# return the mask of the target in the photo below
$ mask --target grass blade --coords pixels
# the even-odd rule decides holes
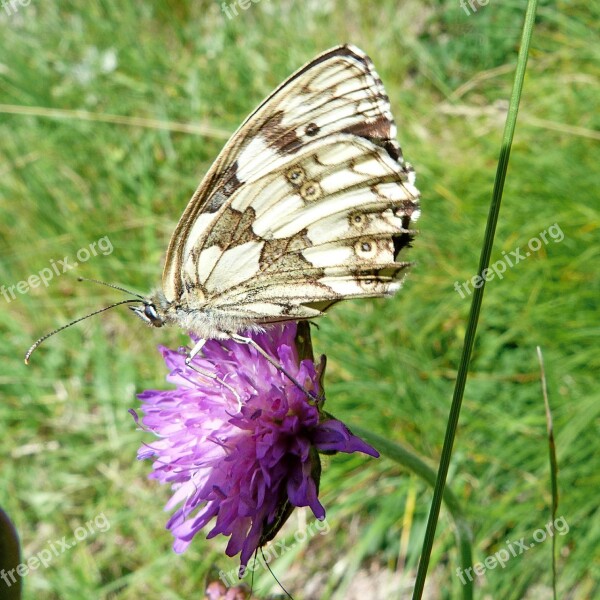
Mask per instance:
[[[413,594],[413,600],[421,599],[423,591],[448,471],[470,362],[485,286],[485,277],[482,286],[474,290],[454,392],[440,461],[440,465],[429,516]],[[489,265],[511,149],[527,63],[530,43],[533,31],[538,0],[529,0],[526,13],[515,76],[499,158],[493,192],[480,259],[478,274],[482,275]]]
[[[546,418],[548,440],[552,499],[551,514],[552,522],[556,523],[556,518],[558,503],[558,484],[557,477],[558,469],[555,444],[552,415],[548,399],[547,386],[543,357],[541,347],[536,347],[540,369],[540,375]],[[556,585],[557,578],[556,563],[556,536],[552,535],[552,577],[553,599],[557,600]]]

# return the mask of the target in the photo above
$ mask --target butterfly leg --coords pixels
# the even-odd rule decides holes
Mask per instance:
[[[217,376],[216,374],[196,367],[192,364],[192,360],[197,356],[207,342],[207,339],[200,339],[188,354],[185,359],[186,366],[203,376],[218,382],[233,393],[238,403],[238,411],[242,406],[241,398],[235,389]]]
[[[189,353],[185,360],[186,366],[191,366],[191,362],[199,353],[205,345],[207,341],[206,339],[199,339],[192,349]]]
[[[295,386],[306,394],[316,403],[320,403],[322,401],[317,396],[303,387],[291,374],[287,372],[285,368],[267,353],[256,341],[251,338],[232,333],[230,338],[239,343],[247,344],[253,347],[271,364],[278,370],[284,374]]]

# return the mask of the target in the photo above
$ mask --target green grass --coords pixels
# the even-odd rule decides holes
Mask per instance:
[[[395,299],[349,302],[336,307],[313,334],[316,351],[328,354],[327,408],[338,417],[408,446],[435,468],[440,454],[470,302],[453,289],[476,272],[526,3],[491,2],[468,17],[458,2],[280,2],[263,0],[229,21],[215,2],[32,2],[10,15],[0,6],[0,102],[7,105],[75,110],[211,127],[209,136],[69,117],[60,119],[0,111],[0,284],[11,286],[107,235],[115,249],[7,303],[0,295],[1,354],[0,379],[0,502],[19,530],[25,560],[103,512],[111,524],[24,578],[25,598],[198,598],[212,566],[229,572],[237,563],[223,556],[224,540],[196,539],[186,555],[174,556],[162,509],[170,492],[145,479],[151,465],[135,461],[136,448],[149,437],[139,432],[126,409],[138,406],[135,393],[167,385],[156,344],[178,345],[186,339],[176,331],[148,330],[122,308],[49,339],[25,368],[21,356],[35,338],[75,317],[122,298],[111,290],[75,281],[78,275],[102,279],[145,292],[158,285],[167,241],[188,199],[231,131],[275,85],[318,51],[348,40],[370,53],[390,95],[405,155],[416,167],[424,212],[411,256],[417,262],[402,292]],[[597,384],[599,212],[596,169],[600,158],[598,8],[587,2],[540,3],[492,264],[558,222],[564,235],[488,283],[448,481],[473,532],[473,556],[478,562],[524,536],[527,540],[550,520],[551,495],[546,428],[536,346],[543,350],[556,438],[561,514],[570,526],[568,534],[558,537],[558,597],[584,600],[600,593],[599,461],[597,447],[600,400]],[[431,499],[431,487],[390,460],[337,456],[325,461],[321,488],[331,530],[271,563],[275,573],[296,598],[347,598],[362,585],[372,591],[388,577],[406,592],[380,592],[377,597],[409,597]],[[508,599],[550,597],[551,541],[545,541],[478,580],[474,596]],[[452,519],[442,506],[425,598],[459,598],[462,591]],[[290,536],[313,517],[299,510],[281,534]],[[257,578],[260,596],[277,589],[267,572]]]

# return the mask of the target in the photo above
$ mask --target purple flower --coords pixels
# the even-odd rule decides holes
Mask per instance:
[[[241,565],[245,566],[256,548],[273,538],[295,506],[309,506],[317,519],[325,518],[325,511],[318,499],[320,472],[319,452],[362,452],[377,457],[377,451],[351,433],[345,425],[322,411],[322,401],[315,402],[251,346],[228,340],[210,340],[203,348],[203,357],[194,358],[193,364],[197,369],[217,375],[218,379],[207,378],[186,366],[184,353],[161,347],[161,352],[170,371],[167,380],[178,387],[165,391],[149,390],[139,395],[144,413],[143,425],[161,439],[140,447],[138,459],[154,458],[152,478],[171,485],[174,493],[165,510],[178,507],[166,525],[175,537],[174,550],[183,553],[197,532],[215,518],[215,522],[207,537],[211,538],[220,533],[231,537],[225,551],[229,557],[241,552]],[[247,333],[314,397],[319,397],[322,365],[317,368],[312,360],[299,360],[296,338],[297,323],[272,326],[262,333]]]

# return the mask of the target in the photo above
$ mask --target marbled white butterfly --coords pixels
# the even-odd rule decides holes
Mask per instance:
[[[250,344],[252,340],[239,335],[242,331],[288,320],[312,319],[342,299],[391,295],[400,288],[402,276],[409,263],[397,260],[400,252],[412,239],[411,223],[419,216],[418,191],[414,185],[414,170],[403,160],[386,91],[368,56],[354,46],[346,45],[329,49],[301,68],[266,98],[231,137],[200,184],[179,221],[169,245],[160,290],[132,310],[150,326],[176,325],[201,337],[189,355],[187,364],[209,338],[232,338]],[[26,360],[46,336],[29,349]]]

